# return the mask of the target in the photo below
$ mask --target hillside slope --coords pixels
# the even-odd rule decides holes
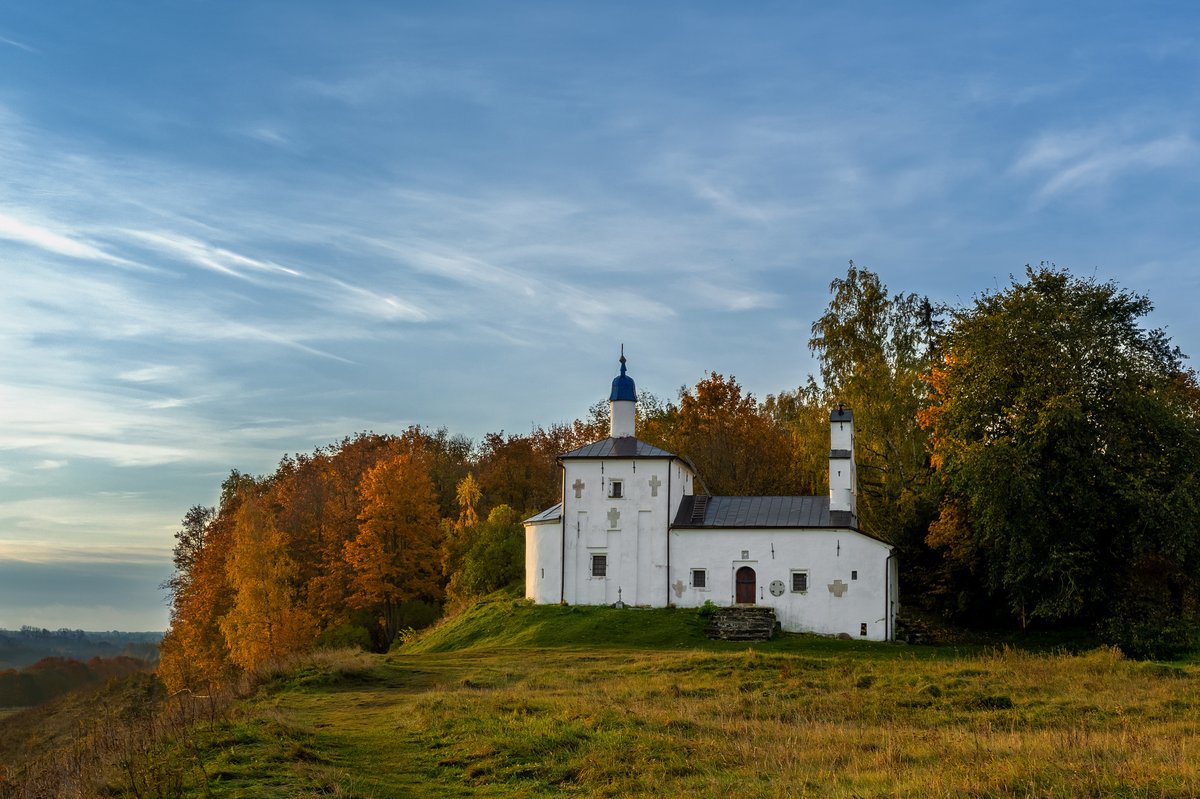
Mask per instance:
[[[1200,676],[1195,666],[1130,662],[1109,649],[1074,655],[882,645],[795,636],[753,647],[704,641],[695,612],[533,607],[511,599],[492,598],[386,656],[322,652],[275,676],[226,718],[205,720],[157,754],[163,795],[229,797],[423,797],[674,796],[1073,796],[1184,797],[1200,796]],[[112,773],[109,794],[126,795],[121,773]],[[143,795],[157,795],[153,785],[142,785]]]

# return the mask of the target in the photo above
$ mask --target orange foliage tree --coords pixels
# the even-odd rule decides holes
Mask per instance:
[[[232,545],[226,566],[227,576],[234,593],[233,605],[220,621],[232,662],[244,670],[253,671],[284,655],[303,650],[310,646],[317,633],[317,624],[298,599],[297,563],[289,554],[287,542],[258,497],[243,502],[237,514]]]
[[[348,598],[352,606],[375,612],[389,644],[398,634],[401,604],[410,600],[438,600],[442,595],[439,547],[440,531],[438,505],[423,446],[418,439],[412,439],[407,450],[382,459],[364,475],[359,490],[363,503],[357,535],[344,544],[344,558],[351,568],[351,593]]]

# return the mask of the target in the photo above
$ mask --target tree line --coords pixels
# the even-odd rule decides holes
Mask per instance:
[[[924,606],[964,624],[1085,627],[1136,655],[1164,655],[1196,646],[1200,558],[1200,393],[1195,374],[1161,331],[1142,327],[1151,302],[1136,293],[1043,264],[958,308],[912,294],[891,294],[876,273],[852,265],[832,283],[827,311],[813,323],[808,346],[821,367],[804,384],[760,399],[745,391],[734,377],[712,372],[670,401],[642,393],[637,406],[639,438],[692,460],[709,494],[824,494],[827,490],[828,411],[840,402],[855,412],[860,528],[898,547],[905,604]],[[190,508],[176,537],[171,628],[163,641],[161,673],[172,689],[218,680],[311,646],[353,643],[384,650],[407,627],[430,621],[442,608],[522,579],[523,517],[559,501],[557,455],[607,436],[607,405],[601,401],[581,419],[520,434],[490,433],[477,443],[448,431],[413,427],[398,435],[360,433],[306,455],[285,456],[271,476],[229,474],[216,507]]]
[[[123,655],[110,658],[93,657],[85,662],[65,657],[46,657],[22,669],[0,669],[0,708],[26,707],[38,705],[68,693],[112,679],[125,677],[131,674],[153,671],[153,662]]]

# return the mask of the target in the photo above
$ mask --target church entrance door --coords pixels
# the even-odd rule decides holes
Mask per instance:
[[[748,566],[742,566],[736,571],[735,580],[736,587],[735,596],[736,604],[755,604],[756,600],[756,575],[754,569]]]

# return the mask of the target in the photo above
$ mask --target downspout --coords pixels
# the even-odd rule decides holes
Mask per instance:
[[[674,459],[668,461],[668,489],[666,499],[666,567],[667,591],[667,602],[665,607],[671,606],[671,584],[670,551],[671,547],[670,543],[672,532],[672,520],[670,516],[670,507],[672,475],[671,468],[674,464]]]
[[[890,564],[896,556],[893,548],[885,560],[885,641],[889,641],[893,640],[893,621],[891,611],[890,588]]]
[[[560,477],[561,493],[561,529],[562,527],[560,554],[560,604],[565,603],[565,548],[567,519],[566,504],[565,468],[560,457],[557,461],[560,468],[561,478]]]

